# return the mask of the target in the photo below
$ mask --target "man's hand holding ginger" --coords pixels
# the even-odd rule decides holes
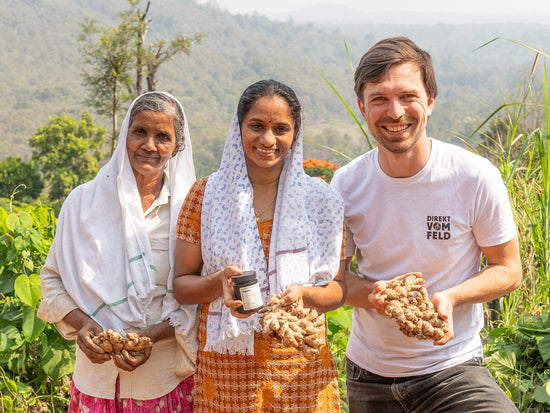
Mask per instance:
[[[433,340],[437,345],[445,344],[452,336],[452,329],[445,320],[435,309],[444,304],[444,308],[452,313],[452,307],[451,303],[443,299],[444,295],[440,295],[435,307],[429,299],[421,273],[407,273],[388,281],[381,281],[374,284],[372,292],[369,296],[369,300],[379,313],[395,319],[400,329],[405,335],[423,340]],[[444,317],[450,318],[449,312],[444,311]]]

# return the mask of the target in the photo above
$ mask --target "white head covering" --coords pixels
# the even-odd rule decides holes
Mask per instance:
[[[282,172],[279,179],[278,194],[273,223],[268,268],[260,239],[253,208],[253,191],[248,176],[239,123],[235,113],[229,132],[219,170],[210,176],[205,187],[201,218],[201,244],[203,260],[203,274],[209,274],[232,265],[243,269],[256,271],[265,304],[271,294],[278,294],[293,285],[325,285],[335,277],[339,268],[342,239],[344,204],[339,194],[319,178],[311,178],[304,173],[303,164],[301,131],[285,158]],[[254,331],[261,330],[258,313],[246,319],[234,318],[220,297],[210,303],[207,324],[207,338],[205,350],[234,353],[253,354],[254,346]]]
[[[128,328],[141,329],[147,327],[146,320],[155,284],[155,268],[141,201],[136,182],[127,153],[126,144],[131,112],[137,98],[130,107],[122,125],[117,147],[111,159],[98,173],[95,179],[74,189],[65,200],[59,215],[55,240],[58,269],[66,289],[78,306],[104,328],[122,332]],[[189,130],[185,118],[184,139],[185,147],[169,160],[165,172],[170,191],[170,227],[169,242],[170,270],[167,287],[168,291],[163,301],[161,321],[168,319],[179,334],[188,335],[195,326],[196,306],[180,306],[173,297],[172,290],[174,250],[176,241],[175,228],[180,207],[190,187],[195,180],[194,168]],[[173,96],[162,92],[149,93],[162,93],[170,97],[181,106]]]

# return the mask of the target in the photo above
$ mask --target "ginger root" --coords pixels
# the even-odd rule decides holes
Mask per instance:
[[[302,353],[305,358],[311,359],[319,353],[322,346],[326,344],[321,333],[322,333],[324,325],[324,316],[320,316],[315,309],[305,308],[300,303],[296,303],[286,306],[281,305],[280,300],[280,295],[272,295],[266,307],[259,310],[263,315],[260,321],[264,333],[270,336],[278,338],[284,346],[293,347]]]
[[[136,333],[128,333],[124,339],[119,332],[117,332],[110,329],[102,332],[92,338],[93,343],[100,347],[107,353],[114,355],[120,353],[124,350],[128,351],[131,355],[137,355],[137,353],[144,353],[146,348],[151,347],[153,344],[149,337],[140,336]]]
[[[411,273],[400,279],[389,282],[385,290],[382,291],[381,296],[386,301],[385,314],[391,318],[395,319],[400,329],[406,336],[413,337],[423,340],[438,340],[442,338],[448,330],[446,322],[440,318],[428,297],[427,290],[423,285],[425,282],[420,273]]]

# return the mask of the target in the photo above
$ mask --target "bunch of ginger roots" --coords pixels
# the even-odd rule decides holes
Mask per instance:
[[[396,320],[400,329],[406,336],[415,337],[422,340],[438,340],[442,338],[448,330],[446,322],[440,318],[428,296],[421,273],[409,273],[400,278],[390,281],[380,295],[386,302],[385,311],[386,315]]]
[[[272,295],[266,307],[262,308],[259,312],[263,315],[260,321],[264,333],[270,336],[280,339],[283,345],[287,347],[293,347],[302,353],[305,358],[311,359],[319,353],[322,346],[326,344],[322,334],[325,323],[324,316],[320,316],[315,309],[304,308],[299,301],[287,306],[280,305],[280,295]]]
[[[119,332],[110,329],[101,332],[92,338],[93,343],[100,347],[107,353],[113,355],[126,351],[134,357],[141,353],[145,352],[145,350],[153,345],[149,337],[140,336],[136,333],[127,333],[125,338]]]

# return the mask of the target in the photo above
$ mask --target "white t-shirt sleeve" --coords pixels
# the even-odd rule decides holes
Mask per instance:
[[[517,232],[512,210],[509,199],[507,189],[501,177],[500,171],[486,160],[488,165],[486,173],[484,175],[484,179],[480,181],[480,186],[475,205],[476,210],[474,224],[472,230],[477,242],[480,247],[485,247],[498,245],[509,241],[515,237]]]

